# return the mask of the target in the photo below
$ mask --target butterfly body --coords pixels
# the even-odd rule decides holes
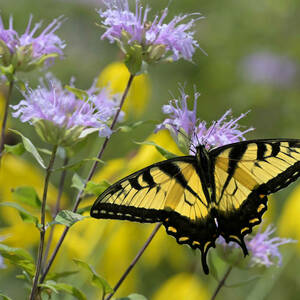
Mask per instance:
[[[252,231],[253,227],[261,222],[262,215],[267,209],[267,195],[276,191],[286,186],[299,177],[300,171],[300,140],[284,139],[270,139],[268,140],[257,140],[241,142],[224,146],[208,151],[201,145],[196,147],[196,155],[173,158],[153,164],[126,177],[111,186],[98,197],[91,210],[91,216],[97,218],[119,219],[147,223],[162,222],[166,228],[167,233],[175,237],[179,244],[187,244],[191,247],[200,249],[202,256],[202,263],[205,274],[209,272],[205,257],[210,247],[215,247],[215,241],[221,234],[226,242],[233,241],[239,244],[246,256],[248,252],[244,240],[244,236]]]

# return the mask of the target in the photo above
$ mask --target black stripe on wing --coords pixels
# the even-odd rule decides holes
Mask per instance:
[[[211,151],[210,154],[215,162],[219,155],[226,159],[226,157],[222,156],[222,152],[227,151],[228,159],[227,177],[221,194],[227,193],[226,188],[231,180],[236,181],[241,180],[237,170],[242,170],[246,172],[248,177],[252,176],[258,183],[260,179],[265,179],[265,182],[253,186],[252,190],[245,199],[240,199],[241,205],[238,207],[231,207],[228,204],[228,210],[217,210],[217,217],[220,234],[225,238],[226,242],[233,241],[237,242],[241,247],[245,255],[247,254],[247,249],[244,242],[244,236],[252,231],[253,226],[261,223],[262,216],[267,209],[267,195],[275,192],[287,186],[294,181],[300,176],[300,140],[280,139],[271,139],[267,140],[259,140],[247,141],[224,146]],[[251,173],[249,166],[253,162],[253,173]],[[221,201],[229,201],[228,193],[227,198],[223,199],[220,196]],[[251,150],[247,152],[250,147]]]

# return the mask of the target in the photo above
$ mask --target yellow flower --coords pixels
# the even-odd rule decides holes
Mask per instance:
[[[184,300],[182,299],[191,300],[205,300],[210,298],[208,292],[198,279],[197,277],[191,274],[185,273],[181,273],[174,276],[167,280],[155,294],[152,298],[154,300]]]
[[[0,175],[0,179],[1,193],[0,198],[1,202],[14,202],[12,195],[12,189],[22,186],[33,186],[40,197],[42,195],[44,182],[44,174],[29,163],[18,157],[8,154],[3,157],[1,162]],[[1,208],[1,218],[7,225],[6,227],[1,229],[0,234],[8,235],[8,238],[4,242],[15,247],[25,247],[32,246],[38,242],[39,238],[38,231],[33,224],[24,223],[20,217],[16,209],[3,206]],[[57,195],[57,189],[50,184],[48,192],[48,203],[53,205],[55,203]],[[39,211],[37,210],[33,213],[39,217]],[[66,198],[63,196],[62,202],[66,203]],[[30,210],[29,205],[25,209]]]
[[[124,111],[135,114],[140,115],[144,112],[150,95],[150,85],[148,76],[144,74],[137,76],[134,79],[127,98],[124,105]],[[100,74],[98,79],[97,86],[102,87],[110,86],[112,93],[123,93],[130,75],[130,74],[126,66],[121,62],[114,62],[106,67]]]
[[[298,240],[297,246],[300,251],[300,220],[299,216],[300,206],[300,186],[297,186],[287,200],[285,204],[280,218],[278,224],[279,235],[283,237],[289,237]]]
[[[1,91],[0,89],[0,121],[2,125],[2,121],[4,116],[5,105],[6,101],[4,94]],[[7,127],[8,129],[10,122],[10,118],[8,114],[8,118],[6,126],[6,130],[7,132]],[[0,84],[0,88],[1,90],[1,86]],[[1,81],[0,83],[1,85]]]

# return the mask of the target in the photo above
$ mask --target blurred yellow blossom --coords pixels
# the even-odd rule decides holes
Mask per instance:
[[[30,186],[34,187],[40,197],[42,195],[44,182],[44,177],[41,171],[21,158],[6,153],[1,163],[0,174],[0,187],[1,185],[0,198],[0,202],[14,202],[12,195],[12,189],[22,186]],[[5,242],[11,246],[20,247],[25,247],[32,246],[37,243],[39,239],[39,235],[38,231],[33,224],[24,223],[20,217],[16,209],[2,206],[1,209],[1,218],[7,226],[2,228],[0,232],[1,235],[9,235]],[[57,189],[50,184],[48,192],[48,204],[54,204],[57,196]],[[40,212],[37,210],[34,214],[39,217]],[[62,197],[62,203],[66,203],[66,198]],[[30,206],[25,208],[29,210]]]
[[[172,277],[165,282],[155,294],[151,300],[167,300],[165,299],[172,300],[204,300],[209,299],[209,294],[206,288],[202,285],[197,276],[187,273],[181,273]]]
[[[299,243],[295,243],[300,251],[300,220],[299,216],[300,208],[300,185],[294,189],[294,190],[288,198],[283,208],[278,224],[279,235],[283,237],[287,237],[296,239]]]
[[[2,91],[0,89],[0,121],[2,125],[2,122],[4,114],[5,104],[6,100],[4,95]],[[6,131],[9,126],[10,122],[10,116],[8,115],[7,125],[6,127]],[[1,89],[1,85],[0,86]],[[1,81],[0,83],[1,84]]]
[[[150,95],[150,84],[148,76],[146,74],[142,74],[134,78],[134,79],[127,98],[124,104],[124,111],[135,114],[140,115],[144,112]],[[102,87],[110,86],[112,94],[119,93],[123,93],[130,75],[128,70],[124,63],[120,62],[115,62],[108,65],[100,74],[98,79],[97,86]]]

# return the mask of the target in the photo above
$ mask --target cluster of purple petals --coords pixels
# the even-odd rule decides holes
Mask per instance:
[[[169,115],[169,118],[167,118],[160,124],[156,126],[156,131],[163,129],[170,129],[175,131],[176,135],[180,131],[184,130],[183,134],[185,134],[188,136],[192,136],[196,126],[197,120],[196,113],[197,115],[197,100],[200,95],[199,93],[194,93],[194,105],[193,110],[189,110],[187,100],[189,96],[185,94],[185,93],[182,87],[180,90],[181,97],[180,100],[176,99],[171,100],[168,105],[164,105],[162,109],[164,114]]]
[[[213,121],[211,126],[208,127],[205,121],[200,122],[195,128],[194,133],[192,136],[192,146],[200,143],[204,145],[209,149],[215,147],[219,147],[224,145],[233,143],[238,142],[245,139],[244,134],[255,129],[251,127],[243,131],[240,130],[240,126],[238,123],[239,120],[243,118],[246,114],[241,114],[238,118],[234,119],[232,118],[228,120],[232,112],[229,110],[217,121]]]
[[[111,95],[111,93],[110,89],[105,87],[101,88],[97,87],[96,84],[97,80],[95,80],[91,87],[86,91],[89,96],[91,100],[97,108],[102,110],[103,115],[108,119],[112,118],[117,110],[119,106],[121,96],[118,94]],[[125,112],[121,111],[118,117],[118,121],[121,122],[124,118],[124,113]]]
[[[5,30],[3,22],[0,16],[0,38],[8,47],[12,54],[16,52],[19,47],[27,46],[31,45],[33,50],[32,54],[33,58],[38,58],[44,55],[51,54],[57,54],[61,56],[64,54],[62,50],[65,46],[65,44],[55,33],[61,25],[62,21],[62,17],[53,20],[40,34],[36,34],[37,30],[41,27],[42,23],[36,23],[31,30],[32,21],[32,17],[31,15],[25,32],[20,36],[13,28],[13,19],[14,18],[10,17],[9,22],[9,28]]]
[[[145,47],[152,45],[162,45],[166,47],[166,50],[172,52],[173,60],[177,60],[182,57],[187,60],[191,60],[196,48],[200,46],[194,38],[194,32],[190,31],[196,20],[200,18],[200,14],[193,14],[174,17],[169,23],[163,23],[167,15],[168,9],[164,10],[160,18],[157,15],[151,23],[147,19],[150,10],[147,6],[144,11],[138,0],[136,2],[135,14],[129,8],[128,0],[114,0],[112,1],[105,1],[106,10],[99,10],[99,14],[102,19],[102,23],[106,28],[106,32],[102,35],[102,39],[107,38],[110,42],[121,41],[123,32],[126,32],[130,38],[128,43],[132,43],[136,42]],[[192,16],[197,16],[196,19],[191,19],[188,23],[184,24],[181,22]]]
[[[174,99],[167,105],[163,105],[163,113],[164,113],[170,116],[157,126],[156,131],[163,129],[167,129],[177,136],[180,132],[188,136],[190,140],[191,147],[190,151],[195,153],[195,147],[200,144],[205,146],[209,149],[240,141],[245,139],[243,135],[254,129],[251,128],[241,131],[237,122],[245,116],[245,114],[241,114],[237,119],[228,119],[232,110],[228,110],[218,121],[214,121],[211,126],[208,127],[205,121],[200,122],[196,117],[197,111],[197,101],[200,94],[195,92],[194,97],[194,105],[193,110],[189,110],[187,103],[188,96],[185,94],[183,89],[180,89],[181,95],[180,100]]]
[[[297,242],[295,240],[291,239],[275,237],[270,236],[276,231],[275,227],[269,225],[263,233],[260,227],[258,232],[253,236],[246,236],[245,243],[250,253],[250,267],[261,266],[269,267],[273,265],[280,266],[282,262],[282,258],[281,254],[278,249],[280,245]],[[226,248],[239,248],[238,244],[233,242],[226,243],[223,237],[218,237],[217,243],[221,245]]]
[[[117,102],[112,101],[108,92],[103,92],[98,94],[94,94],[84,101],[78,98],[71,92],[63,88],[61,84],[57,79],[50,77],[49,82],[47,87],[42,81],[40,86],[34,90],[28,88],[26,92],[23,95],[25,99],[21,100],[19,104],[11,106],[15,111],[13,114],[14,117],[19,118],[23,122],[28,122],[32,124],[38,120],[46,120],[50,121],[59,127],[70,129],[79,126],[83,128],[94,128],[98,130],[100,136],[109,136],[111,133],[111,129],[106,124],[113,115],[116,110],[118,105]]]
[[[276,229],[272,226],[268,226],[264,232],[259,231],[253,238],[249,240],[246,244],[252,255],[251,258],[251,266],[258,265],[263,265],[269,267],[277,263],[278,266],[281,265],[282,259],[281,254],[278,249],[279,246],[284,244],[296,242],[295,240],[284,238],[275,237],[271,238],[270,236],[273,234]]]

